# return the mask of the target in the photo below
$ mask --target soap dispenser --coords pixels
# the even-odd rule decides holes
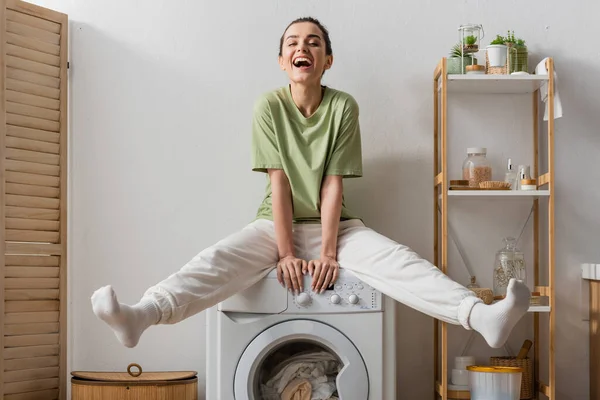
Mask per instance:
[[[518,188],[517,172],[514,169],[511,158],[509,158],[507,162],[507,169],[505,175],[505,182],[509,183],[511,186],[511,190],[517,190]]]

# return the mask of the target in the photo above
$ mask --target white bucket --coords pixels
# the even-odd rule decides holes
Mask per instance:
[[[481,366],[468,366],[469,376],[469,385],[471,400],[519,400],[520,393],[523,368],[511,367]]]

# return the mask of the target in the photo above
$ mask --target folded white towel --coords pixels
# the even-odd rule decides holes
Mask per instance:
[[[556,69],[554,67],[554,119],[562,117],[562,106],[558,90]],[[541,100],[546,104],[544,116],[544,121],[548,121],[548,83],[546,82],[540,89],[540,94]],[[545,58],[535,67],[535,75],[548,75],[548,71],[546,66],[546,62],[549,58]]]

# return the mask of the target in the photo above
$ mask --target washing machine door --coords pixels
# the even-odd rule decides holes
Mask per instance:
[[[341,361],[342,367],[337,376],[336,383],[339,400],[365,400],[369,398],[369,382],[367,370],[362,356],[352,342],[344,335],[333,327],[321,322],[312,320],[292,320],[279,323],[270,327],[258,335],[247,347],[239,359],[234,378],[234,386],[235,400],[261,400],[258,384],[262,363],[275,350],[288,343],[295,342],[308,342],[315,343],[326,349]]]

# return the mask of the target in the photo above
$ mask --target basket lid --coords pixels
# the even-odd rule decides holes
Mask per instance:
[[[523,369],[519,367],[492,366],[484,366],[470,365],[472,366],[467,366],[467,370],[475,372],[499,373],[516,373],[523,372]]]
[[[75,371],[71,372],[72,376],[79,379],[95,381],[124,382],[139,382],[162,381],[171,381],[184,380],[196,377],[197,373],[196,371],[180,371],[158,372],[143,372],[141,366],[137,364],[130,364],[127,369],[127,372],[110,372],[88,371]],[[133,369],[137,367],[137,371]]]

